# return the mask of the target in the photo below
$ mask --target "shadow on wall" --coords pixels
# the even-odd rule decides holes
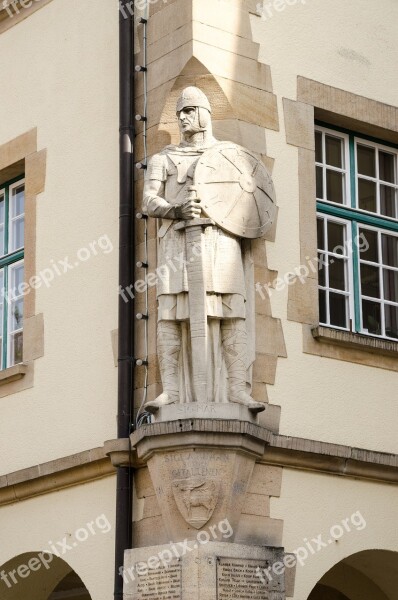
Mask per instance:
[[[323,576],[309,595],[308,600],[395,600],[398,587],[398,552],[379,550],[367,550],[352,555],[339,562]]]
[[[76,574],[66,562],[52,554],[45,552],[30,552],[15,557],[0,567],[0,600],[19,600],[24,597],[30,600],[59,600],[72,597],[76,600],[91,600],[91,596],[80,577]]]

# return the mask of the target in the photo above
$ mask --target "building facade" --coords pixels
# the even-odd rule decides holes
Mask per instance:
[[[145,68],[134,75],[135,112],[147,119],[135,122],[134,161],[145,165],[149,157],[180,138],[174,107],[181,90],[194,84],[205,92],[211,103],[215,137],[241,145],[260,156],[273,177],[279,214],[273,231],[252,244],[255,280],[256,358],[253,373],[253,398],[267,405],[258,422],[269,433],[262,456],[257,459],[245,496],[239,527],[254,546],[281,547],[298,558],[289,571],[287,596],[299,600],[395,600],[398,587],[397,471],[398,291],[398,85],[395,72],[398,51],[395,28],[398,12],[395,1],[289,0],[178,0],[120,3],[108,1],[39,0],[6,2],[0,13],[0,180],[2,327],[0,386],[1,441],[0,506],[0,597],[6,600],[106,599],[112,596],[117,513],[116,471],[127,466],[134,476],[131,547],[143,548],[170,543],[163,510],[147,467],[125,438],[116,442],[118,366],[125,358],[140,360],[134,371],[134,422],[138,433],[142,428],[136,413],[162,391],[156,353],[156,292],[147,275],[157,269],[157,230],[150,220],[134,219],[136,260],[149,265],[146,272],[139,266],[128,290],[119,287],[119,95],[119,19],[134,22],[134,64]],[[118,354],[118,302],[147,317],[136,321],[133,357]],[[141,212],[144,169],[135,169],[134,212]],[[278,574],[264,568],[257,576],[266,588]],[[119,575],[129,585],[129,574]]]

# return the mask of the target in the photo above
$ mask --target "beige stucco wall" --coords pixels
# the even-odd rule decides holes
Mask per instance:
[[[297,76],[302,76],[388,104],[398,106],[398,82],[394,71],[398,56],[395,25],[398,18],[398,4],[392,0],[385,0],[375,3],[369,0],[348,2],[341,0],[307,0],[284,8],[283,12],[273,11],[273,16],[264,20],[256,16],[251,17],[253,40],[260,43],[260,59],[270,65],[274,92],[277,95],[281,132],[267,131],[267,154],[276,159],[273,175],[280,208],[276,242],[267,244],[268,266],[278,271],[281,276],[300,265],[297,147],[286,145],[282,98],[297,99]],[[275,386],[268,389],[270,401],[282,406],[280,433],[393,452],[398,452],[398,442],[396,432],[397,408],[396,404],[398,375],[386,370],[302,354],[302,325],[286,321],[288,289],[274,293],[271,300],[274,316],[282,318],[288,357],[287,361],[279,358]]]
[[[37,271],[69,256],[74,263],[77,251],[105,235],[112,241],[113,252],[97,255],[36,293],[36,312],[45,315],[45,356],[35,362],[35,387],[0,400],[0,473],[6,473],[101,445],[104,440],[115,437],[116,379],[110,332],[117,327],[118,129],[117,9],[111,1],[55,0],[0,36],[0,72],[6,85],[1,92],[1,113],[0,145],[37,126],[39,149],[48,148],[46,187],[37,204]],[[280,131],[266,130],[267,155],[275,159],[273,175],[280,208],[276,243],[267,243],[268,267],[283,275],[300,264],[297,148],[286,144],[282,97],[296,100],[298,75],[398,106],[396,31],[398,8],[394,0],[379,1],[308,0],[289,7],[265,21],[251,15],[253,39],[260,44],[260,60],[271,67],[273,91],[277,97]],[[287,320],[288,289],[272,294],[272,316],[282,319],[288,358],[278,358],[275,386],[268,386],[269,401],[282,407],[281,433],[397,453],[396,420],[397,373],[302,353],[302,325]],[[281,498],[271,500],[271,517],[284,520],[284,544],[288,552],[297,549],[305,538],[316,536],[360,509],[368,524],[364,531],[351,533],[310,559],[297,573],[296,600],[303,600],[323,574],[342,558],[365,548],[397,549],[393,526],[397,491],[394,487],[284,469]],[[115,478],[111,478],[5,507],[0,512],[0,527],[5,544],[0,547],[0,564],[21,553],[37,549],[50,540],[59,540],[104,512],[113,524]],[[94,600],[112,596],[113,533],[88,540],[65,558],[84,580]],[[218,27],[239,28],[238,0],[211,0],[211,4],[195,2],[195,21],[210,24],[212,34],[217,36]],[[215,52],[217,69],[228,76],[242,65],[237,61],[227,66]],[[205,34],[196,26],[196,39]]]
[[[398,534],[395,526],[398,489],[394,486],[293,470],[285,468],[283,473],[281,497],[271,499],[271,512],[275,518],[282,518],[284,522],[283,544],[287,552],[293,552],[299,549],[303,564],[297,566],[294,600],[305,600],[313,588],[326,572],[340,561],[351,555],[368,549],[398,551]],[[384,583],[386,593],[390,582],[390,571],[386,568],[379,573],[377,579],[380,585]],[[320,535],[327,546],[318,550],[318,545],[312,540]],[[339,525],[343,527],[344,534],[331,528]],[[333,537],[331,530],[337,534],[338,540],[328,544]],[[348,532],[342,525],[342,521],[347,520]],[[370,568],[366,576],[373,578]],[[311,552],[306,542],[310,544],[315,552]],[[309,553],[307,558],[304,549]]]
[[[36,312],[44,315],[45,339],[45,356],[35,363],[35,383],[32,389],[0,399],[0,472],[5,473],[101,445],[105,439],[115,437],[117,397],[116,375],[110,332],[117,327],[118,227],[118,10],[114,2],[82,2],[78,0],[54,0],[0,36],[1,110],[0,145],[37,126],[39,149],[47,148],[47,174],[45,191],[37,199],[37,272],[42,271],[68,256],[72,265],[77,261],[77,251],[104,236],[104,247],[114,249],[106,254],[100,250],[72,271],[56,277],[49,288],[44,286],[36,291]]]
[[[4,569],[4,564],[23,553],[50,551],[53,544],[59,552],[61,557],[80,577],[91,595],[92,600],[108,600],[113,594],[114,535],[115,527],[115,477],[110,477],[101,480],[0,508],[0,526],[2,533],[2,542],[0,550],[0,564]],[[15,593],[19,585],[29,585],[29,577],[23,580],[17,576],[18,582],[9,589],[6,583],[0,581],[1,593]],[[44,563],[41,569],[31,575],[32,597],[38,577],[46,578],[46,570]],[[31,597],[29,593],[16,597]],[[87,524],[94,521],[91,527],[93,534]],[[66,548],[63,541],[73,548]],[[12,568],[19,567],[18,561]],[[81,529],[85,530],[89,535],[85,534]],[[50,563],[49,575],[52,568]],[[12,584],[12,579],[7,579]]]

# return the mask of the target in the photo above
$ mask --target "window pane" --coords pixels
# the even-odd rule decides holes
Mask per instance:
[[[347,327],[347,312],[346,308],[347,304],[347,298],[343,295],[330,292],[329,296],[330,314],[330,324],[335,326],[342,327]]]
[[[20,286],[21,286],[24,280],[24,267],[23,263],[19,263],[19,264],[11,268],[11,276],[10,287],[9,291],[11,297],[15,297],[21,294],[21,290]]]
[[[380,187],[380,211],[382,215],[389,217],[395,218],[397,217],[396,204],[396,192],[395,188],[381,184]]]
[[[322,133],[320,132],[315,132],[315,158],[316,162],[320,162],[321,163],[323,162],[322,149]]]
[[[324,220],[319,218],[317,220],[317,237],[318,249],[322,250],[325,249],[324,238]]]
[[[331,258],[329,265],[329,284],[330,288],[346,291],[345,261],[346,260],[341,259]]]
[[[13,217],[24,214],[24,186],[19,186],[21,187],[16,188],[12,191],[11,208],[11,216]]]
[[[323,189],[323,171],[322,167],[317,166],[316,169],[316,196],[319,200],[324,198]]]
[[[379,273],[379,269],[380,268],[368,265],[362,263],[360,267],[361,275],[361,285],[362,295],[376,298],[380,298],[380,288]]]
[[[371,212],[377,212],[376,193],[376,183],[372,181],[362,179],[358,179],[358,192],[359,208]]]
[[[342,168],[342,140],[338,138],[332,137],[326,134],[325,138],[326,150],[326,162],[327,164],[335,167]]]
[[[0,256],[3,256],[4,254],[4,225],[0,225]]]
[[[345,226],[341,224],[332,221],[328,221],[328,248],[329,252],[334,252],[340,254],[344,254],[345,236]]]
[[[318,257],[318,269],[319,281],[319,285],[323,287],[326,287],[326,273],[325,266],[324,266],[326,258],[324,254],[319,254]]]
[[[339,172],[327,170],[326,174],[327,194],[327,200],[333,202],[343,204],[343,197],[344,199],[343,190],[343,179],[344,175]]]
[[[5,293],[4,286],[4,270],[1,270],[0,273],[0,334],[1,338],[3,337],[3,333],[4,305],[4,297]],[[1,367],[1,361],[0,363],[0,369]]]
[[[326,312],[326,292],[323,290],[319,290],[319,308],[320,314],[319,316],[320,322],[325,324],[327,323]]]
[[[381,238],[382,250],[383,264],[394,267],[398,267],[398,237],[382,234]]]
[[[15,331],[23,327],[23,298],[12,302],[11,307],[11,322],[9,325],[10,331]]]
[[[23,248],[24,244],[24,218],[20,218],[12,221],[12,246],[11,251],[14,251],[20,248]]]
[[[386,181],[391,183],[395,183],[395,155],[381,151],[379,153],[379,176],[381,180]]]
[[[1,195],[0,198],[0,223],[4,224],[5,210],[5,204],[4,195]]]
[[[358,144],[357,147],[357,151],[358,173],[364,175],[371,177],[376,177],[375,156],[375,149],[371,147]]]
[[[370,333],[378,335],[382,335],[381,322],[381,304],[370,301],[365,300],[362,302],[363,320],[363,327]]]
[[[385,320],[386,334],[388,337],[397,338],[398,340],[398,307],[389,305],[385,305]]]
[[[361,252],[361,260],[379,263],[378,244],[378,235],[376,231],[360,228],[360,236],[366,240],[367,244],[362,244],[363,249]],[[367,245],[370,246],[366,249]]]
[[[23,333],[19,331],[19,333],[12,335],[10,340],[11,342],[10,356],[11,366],[15,364],[21,363],[23,360]]]
[[[387,269],[383,269],[384,293],[384,298],[389,301],[396,302],[398,303],[398,271],[394,271]]]

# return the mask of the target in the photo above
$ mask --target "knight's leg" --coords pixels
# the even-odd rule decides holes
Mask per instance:
[[[229,401],[237,403],[247,406],[249,410],[256,413],[265,410],[264,404],[256,402],[246,391],[247,349],[247,333],[244,319],[233,318],[229,319],[224,319],[221,323],[221,331],[223,351],[228,373],[229,387]]]
[[[154,400],[145,405],[145,410],[154,413],[162,406],[176,403],[179,398],[179,361],[182,339],[181,324],[177,321],[158,321],[157,346],[159,365],[161,374],[163,389],[163,393]]]

